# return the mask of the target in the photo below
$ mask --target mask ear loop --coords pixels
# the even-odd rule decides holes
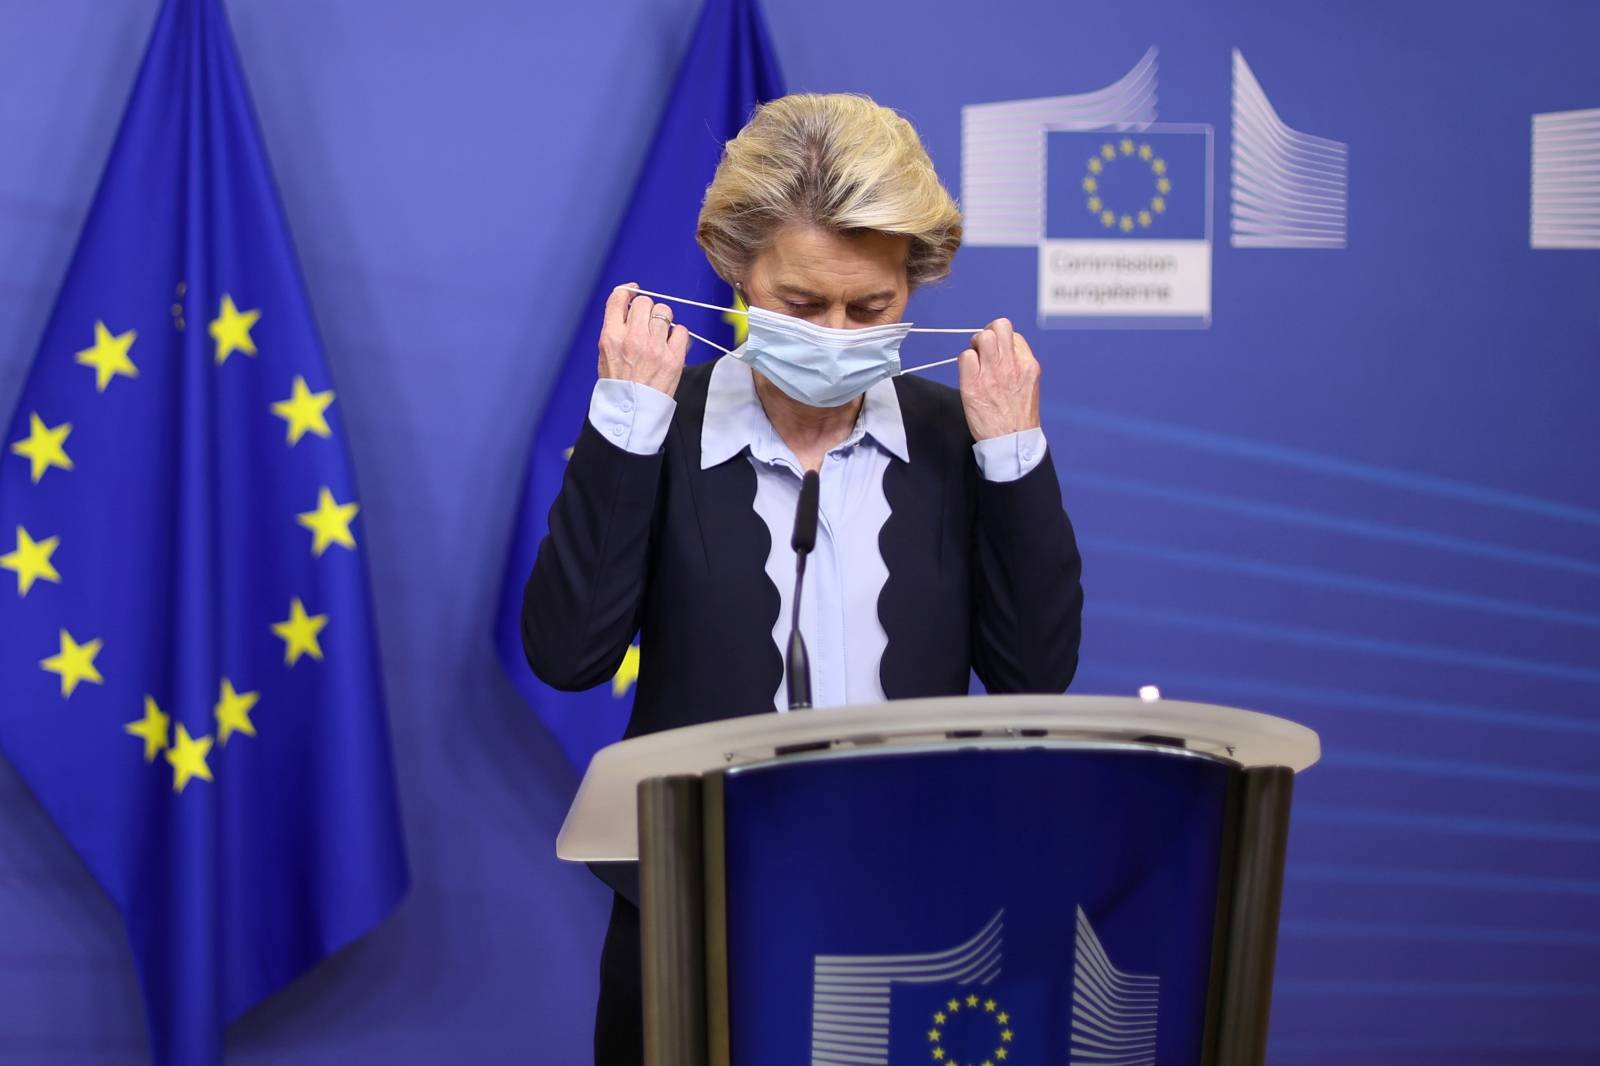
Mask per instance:
[[[629,286],[626,291],[668,301],[727,313],[748,315],[748,310],[712,304]],[[907,331],[911,333],[958,334],[973,335],[982,331],[978,329],[914,327]],[[910,373],[958,362],[959,356],[904,369],[900,373]],[[689,336],[726,354],[732,354],[732,350],[684,328]]]
[[[958,362],[960,357],[956,356],[903,369],[899,373],[914,373]],[[948,328],[914,328],[909,332],[920,333],[965,334],[972,336],[982,331]]]
[[[940,360],[902,369],[900,374],[914,373],[959,362],[959,355]],[[932,328],[913,328],[909,332],[916,333],[963,334],[974,336],[982,331],[982,329]]]
[[[746,311],[735,308],[721,306],[669,295],[630,286],[626,290],[642,295],[677,303],[728,313],[748,315]],[[683,327],[690,337],[726,354],[733,354],[731,350],[692,331]]]
[[[914,373],[958,362],[960,356],[957,356],[912,367],[904,368],[900,371],[901,374]]]
[[[683,326],[688,335],[692,338],[710,346],[719,351],[728,355],[732,355],[732,350],[697,334]],[[682,323],[674,323],[678,326]]]
[[[625,290],[674,303],[689,305],[711,310],[737,314],[749,314],[746,310],[707,303],[629,286]]]

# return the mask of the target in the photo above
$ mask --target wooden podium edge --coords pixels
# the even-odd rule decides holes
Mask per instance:
[[[1211,995],[1220,995],[1220,1009],[1214,1014],[1215,1038],[1214,1052],[1203,1061],[1221,1066],[1264,1066],[1294,779],[1293,771],[1285,767],[1260,767],[1242,771],[1235,796],[1230,795],[1232,842],[1224,841],[1223,876],[1232,892],[1224,895],[1219,884],[1218,927],[1226,920],[1226,947],[1214,952]],[[1215,964],[1220,956],[1223,965],[1220,975]]]
[[[728,972],[726,857],[725,851],[724,770],[707,772],[702,778],[703,836],[704,847],[705,963],[708,1066],[731,1066],[730,1008]]]
[[[1216,889],[1204,1029],[1201,1046],[1200,1066],[1217,1066],[1219,1027],[1228,968],[1228,949],[1233,917],[1233,901],[1236,881],[1240,835],[1240,816],[1244,788],[1242,768],[1229,771],[1224,801]]]
[[[702,783],[699,775],[679,775],[642,780],[637,792],[640,858],[644,1060],[647,1066],[702,1066],[706,1061],[706,912]]]

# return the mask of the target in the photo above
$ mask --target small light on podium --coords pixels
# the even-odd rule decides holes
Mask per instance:
[[[1144,685],[1138,690],[1138,694],[1141,700],[1148,703],[1160,700],[1161,696],[1159,688],[1154,685]]]

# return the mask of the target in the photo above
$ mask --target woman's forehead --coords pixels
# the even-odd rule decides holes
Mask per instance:
[[[850,300],[891,297],[905,293],[909,238],[869,231],[847,234],[821,227],[792,225],[779,230],[753,264],[753,272],[764,287],[807,295]]]

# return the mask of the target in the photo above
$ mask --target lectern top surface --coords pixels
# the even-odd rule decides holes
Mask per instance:
[[[631,861],[637,858],[636,794],[639,781],[659,776],[691,774],[756,765],[789,758],[845,757],[866,752],[883,754],[941,746],[1008,747],[1027,742],[1150,743],[1149,738],[1170,738],[1189,752],[1226,759],[1244,767],[1283,766],[1298,772],[1311,766],[1321,754],[1318,734],[1296,723],[1260,713],[1207,704],[1119,697],[1013,695],[922,699],[733,718],[639,737],[608,746],[593,758],[557,840],[557,854],[563,860],[588,862]]]

